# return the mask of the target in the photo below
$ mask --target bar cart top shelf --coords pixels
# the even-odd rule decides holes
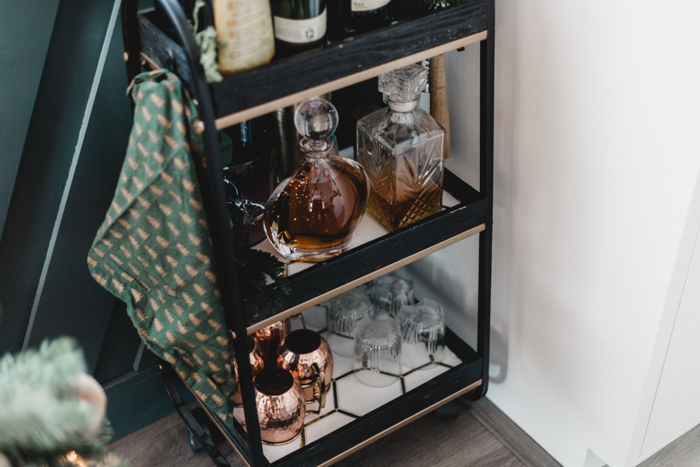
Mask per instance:
[[[488,0],[465,0],[459,3],[417,18],[398,21],[387,27],[337,42],[287,58],[275,60],[266,65],[226,77],[222,83],[213,83],[210,88],[216,116],[216,128],[223,128],[323,93],[339,89],[401,67],[486,39],[488,20],[487,8]],[[289,278],[291,293],[287,294],[278,287],[245,299],[244,304],[248,334],[296,313],[483,230],[486,222],[486,201],[484,196],[450,172],[446,170],[444,189],[457,200],[456,204],[429,218],[375,239],[330,260],[320,263]],[[169,28],[167,19],[151,8],[138,14],[142,53],[153,66],[164,66],[176,72],[185,83],[191,84],[192,77],[184,48],[174,39],[178,36]]]
[[[392,70],[485,40],[487,32],[487,0],[465,0],[459,3],[421,17],[398,21],[387,27],[326,45],[288,58],[274,60],[266,65],[226,77],[222,82],[211,84],[212,99],[215,103],[216,126],[219,130],[316,96],[352,85]],[[186,82],[191,79],[184,52],[175,42],[163,21],[150,10],[139,15],[143,55],[158,64],[174,63],[180,78]]]

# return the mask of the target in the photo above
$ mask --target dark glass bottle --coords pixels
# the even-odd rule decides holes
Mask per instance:
[[[327,23],[326,0],[271,0],[275,39],[275,48],[279,57],[283,57],[314,48],[324,43],[326,35]]]
[[[328,0],[328,37],[332,40],[338,40],[373,30],[388,25],[391,21],[389,11],[390,0]]]
[[[223,130],[230,139],[232,158],[231,163],[225,163],[223,170],[229,214],[233,222],[234,246],[249,246],[261,242],[265,237],[262,222],[265,202],[276,185],[276,171],[278,147],[276,143],[279,138],[273,114],[269,114]]]

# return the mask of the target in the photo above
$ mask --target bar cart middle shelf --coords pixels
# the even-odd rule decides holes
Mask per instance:
[[[207,425],[219,430],[248,466],[327,466],[465,393],[474,400],[487,391],[490,314],[493,163],[493,104],[494,0],[463,0],[454,5],[414,18],[397,21],[387,27],[325,46],[225,78],[221,83],[208,85],[199,62],[199,51],[179,0],[156,0],[156,8],[137,12],[138,0],[126,0],[121,4],[127,73],[130,80],[145,66],[168,68],[179,76],[195,99],[204,127],[205,162],[195,161],[222,286],[222,302],[237,355],[247,355],[246,335],[304,310],[470,236],[479,234],[479,270],[476,351],[448,329],[446,339],[450,357],[437,372],[410,371],[401,378],[401,392],[322,436],[309,436],[309,440],[283,454],[264,449],[260,440],[250,364],[242,358],[238,368],[244,408],[237,418],[248,422],[226,426],[198,400],[209,419]],[[360,232],[353,248],[339,256],[291,274],[288,280],[292,292],[286,294],[277,287],[243,300],[239,290],[233,245],[230,235],[216,131],[326,92],[334,91],[392,70],[479,42],[481,51],[480,100],[480,191],[474,188],[446,169],[442,212],[386,235],[370,226],[367,237]],[[184,404],[174,384],[180,378],[165,361],[160,367],[169,396],[192,434],[219,467],[229,465],[213,443],[212,438]],[[335,375],[332,405],[325,414],[349,412],[337,398],[350,371]]]

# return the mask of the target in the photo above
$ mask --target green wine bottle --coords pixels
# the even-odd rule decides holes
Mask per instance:
[[[275,44],[278,56],[287,56],[319,46],[325,42],[326,30],[326,0],[271,0],[271,5],[275,34]]]

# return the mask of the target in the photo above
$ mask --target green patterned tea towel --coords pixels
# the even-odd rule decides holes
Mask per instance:
[[[88,256],[88,263],[94,278],[104,287],[126,303],[129,315],[149,349],[172,365],[205,404],[225,422],[231,423],[235,382],[230,365],[229,342],[217,282],[216,271],[210,236],[192,158],[201,157],[202,139],[193,129],[197,120],[197,110],[178,78],[164,70],[137,75],[128,91],[136,104],[133,125],[126,156],[114,198]]]

